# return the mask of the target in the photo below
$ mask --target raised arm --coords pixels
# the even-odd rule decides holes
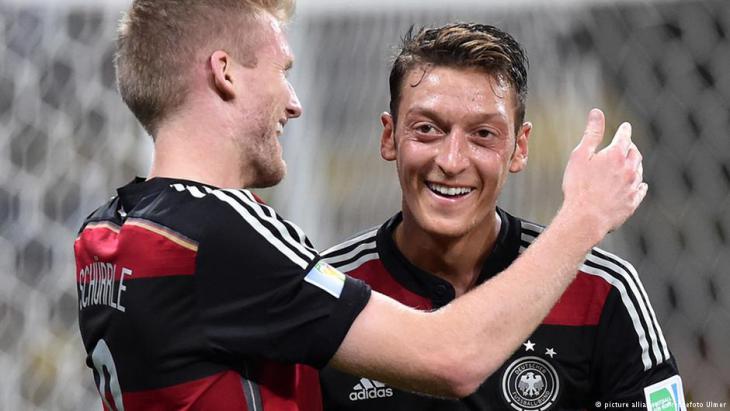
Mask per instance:
[[[422,312],[402,305],[386,296],[374,292],[367,305],[357,318],[329,365],[343,371],[375,379],[403,389],[448,397],[462,397],[470,394],[509,357],[514,350],[532,333],[573,279],[586,254],[610,231],[621,225],[636,209],[646,194],[647,186],[642,180],[641,154],[631,140],[631,126],[627,123],[622,124],[610,145],[602,150],[596,151],[603,138],[605,123],[604,114],[595,108],[590,114],[583,138],[570,157],[563,180],[564,203],[562,207],[550,225],[532,245],[506,270],[450,304],[434,312]]]

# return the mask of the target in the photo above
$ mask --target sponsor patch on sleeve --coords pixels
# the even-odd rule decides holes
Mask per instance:
[[[323,261],[319,261],[307,274],[304,279],[307,282],[327,292],[336,298],[340,297],[345,281],[345,275],[330,265]]]
[[[682,382],[680,375],[676,375],[644,388],[647,410],[652,411],[686,411]]]

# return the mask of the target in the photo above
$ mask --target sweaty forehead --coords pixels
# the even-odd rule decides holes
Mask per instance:
[[[268,25],[274,37],[276,45],[284,55],[291,57],[292,56],[292,52],[289,45],[285,29],[285,27],[280,20],[270,15],[269,16]]]
[[[514,98],[511,85],[499,77],[484,72],[476,69],[435,66],[426,66],[413,68],[406,75],[402,86],[401,109],[407,112],[420,109],[425,109],[437,111],[478,114],[490,114],[498,112],[511,117]]]
[[[285,66],[290,66],[293,59],[293,53],[288,42],[284,25],[275,17],[268,13],[264,13],[257,18],[259,26],[256,35],[260,45],[259,52],[270,54],[279,63]]]

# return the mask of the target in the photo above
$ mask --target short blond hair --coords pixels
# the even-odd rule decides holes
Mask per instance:
[[[243,64],[256,65],[255,44],[256,17],[268,12],[285,24],[293,14],[295,0],[135,0],[119,23],[115,61],[117,85],[122,98],[146,130],[154,137],[161,121],[182,105],[188,93],[189,76],[192,66],[202,58],[206,58],[214,51],[220,49],[228,52]]]

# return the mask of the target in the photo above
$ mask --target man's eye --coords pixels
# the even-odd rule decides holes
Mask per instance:
[[[492,136],[494,134],[489,130],[485,129],[481,129],[476,132],[476,134],[477,136],[483,138],[487,138]]]
[[[417,131],[421,133],[427,134],[432,132],[436,129],[432,126],[428,124],[421,124],[423,125],[418,125],[416,128]]]

